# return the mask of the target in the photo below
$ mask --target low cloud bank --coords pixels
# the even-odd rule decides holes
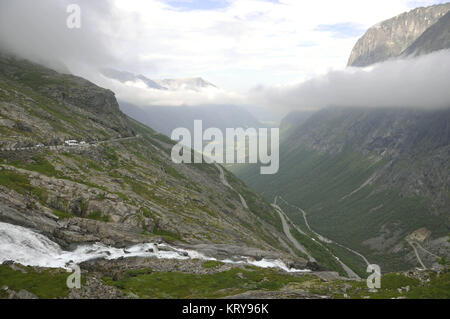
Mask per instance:
[[[443,50],[425,56],[388,61],[366,68],[349,68],[337,71],[331,71],[326,74],[295,85],[274,87],[257,87],[250,92],[249,98],[255,103],[276,108],[285,112],[296,110],[313,110],[330,106],[347,107],[408,107],[429,109],[450,107],[450,50]]]
[[[145,109],[152,106],[180,106],[187,105],[191,106],[209,104],[245,104],[246,98],[240,94],[213,87],[209,87],[196,90],[183,89],[177,90],[163,90],[148,88],[142,81],[128,82],[123,83],[117,80],[107,78],[98,74],[85,74],[89,79],[101,86],[107,88],[115,92],[118,99],[135,105]]]
[[[119,99],[144,108],[155,105],[162,106],[200,105],[207,104],[231,104],[245,106],[257,105],[283,116],[293,110],[315,110],[331,106],[344,107],[405,107],[427,109],[432,109],[450,107],[450,50],[444,50],[423,56],[389,61],[366,68],[348,68],[341,70],[335,70],[295,85],[271,87],[258,87],[246,93],[239,93],[227,91],[219,88],[209,88],[198,91],[185,90],[175,91],[146,88],[143,83],[133,82],[124,83],[104,77],[99,74],[85,74],[94,82],[115,92]]]
[[[112,63],[116,60],[111,51],[110,44],[104,36],[107,28],[103,21],[114,20],[110,8],[109,1],[67,0],[52,1],[2,0],[0,4],[0,52],[17,55],[21,57],[53,68],[63,72],[65,67],[76,72],[80,65],[94,66]],[[68,4],[75,3],[81,6],[82,25],[80,29],[71,29],[67,27],[67,20],[70,15],[67,11]]]

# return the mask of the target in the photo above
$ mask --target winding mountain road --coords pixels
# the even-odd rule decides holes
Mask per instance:
[[[440,258],[441,260],[441,257],[431,252],[422,246],[420,243],[416,242],[415,242],[417,246],[430,255],[435,258],[439,260]]]
[[[407,239],[408,244],[412,247],[416,257],[419,263],[424,270],[428,269],[427,268],[421,259],[420,255],[418,253],[416,246],[415,247],[414,243]]]
[[[425,252],[436,259],[440,261],[441,257],[431,252],[425,248],[417,241],[410,238],[406,238],[406,240],[408,243],[413,249],[416,257],[419,263],[423,269],[427,269],[427,268],[419,254],[417,248],[418,247]]]
[[[243,196],[238,192],[230,185],[226,179],[223,168],[219,165],[216,162],[215,165],[216,167],[219,171],[219,176],[221,183],[232,190],[237,193],[240,199],[242,205],[245,209],[249,209],[247,204]]]
[[[289,225],[287,221],[288,218],[282,210],[277,204],[276,206],[276,199],[275,202],[272,206],[278,213],[282,222],[282,224],[283,230],[286,236],[289,240],[294,246],[297,249],[304,254],[308,256],[309,261],[313,262],[317,262],[316,261],[310,254],[303,245],[300,244],[293,236],[290,231]]]
[[[34,150],[48,149],[51,150],[68,149],[81,148],[87,148],[107,143],[124,141],[129,140],[136,139],[140,138],[140,134],[135,136],[119,138],[116,138],[108,140],[100,141],[94,144],[88,144],[88,143],[80,145],[74,146],[69,146],[64,144],[60,145],[56,145],[48,146],[50,145],[34,146],[30,147],[10,148],[0,148],[0,151],[5,152],[29,151]]]
[[[298,210],[302,214],[305,224],[310,232],[317,236],[320,241],[327,243],[332,243],[332,241],[316,232],[311,228],[309,224],[306,216],[306,212],[302,209],[289,203],[284,199],[280,196],[278,196],[276,197],[280,199],[287,205],[293,207],[293,208]]]
[[[353,253],[361,258],[368,265],[370,265],[370,263],[366,257],[360,253],[352,249],[334,241],[327,238],[319,234],[312,229],[309,224],[306,216],[306,212],[302,209],[296,206],[289,203],[280,196],[278,197],[285,202],[285,204],[295,208],[301,212],[308,230],[309,230],[314,234],[322,241],[328,243],[332,243]]]
[[[370,264],[366,258],[361,254],[357,252],[350,248],[346,247],[327,238],[314,231],[309,224],[306,216],[306,212],[300,208],[287,202],[287,201],[280,196],[276,196],[276,199],[280,198],[285,204],[297,209],[301,212],[308,230],[315,235],[320,240],[318,241],[311,237],[315,242],[321,246],[331,254],[336,261],[340,264],[347,274],[349,278],[358,279],[356,280],[361,280],[360,276],[353,271],[350,267],[345,264],[336,256],[324,245],[320,241],[327,243],[333,243],[354,253],[363,259],[368,266]]]

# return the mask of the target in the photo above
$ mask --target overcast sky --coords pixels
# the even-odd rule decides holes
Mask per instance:
[[[60,61],[69,66],[74,73],[95,78],[90,72],[96,68],[106,66],[142,74],[153,79],[163,78],[202,77],[223,89],[219,95],[221,102],[245,100],[248,90],[258,87],[294,86],[303,81],[344,69],[352,48],[357,40],[370,26],[415,7],[447,2],[440,0],[411,1],[407,0],[321,0],[317,1],[285,0],[102,0],[0,0],[0,46],[20,53],[28,58],[44,61]],[[82,29],[70,31],[66,26],[66,8],[68,3],[78,3],[82,10]],[[143,100],[152,100],[147,93],[156,100],[177,103],[202,103],[202,97],[195,94],[182,102],[183,96],[153,96],[157,93],[139,92]],[[210,95],[205,102],[215,101]],[[127,95],[136,95],[134,91]]]
[[[104,0],[98,1],[78,0],[1,0],[1,33],[9,33],[16,42],[20,42],[21,49],[35,48],[29,51],[51,56],[51,50],[65,58],[79,58],[83,63],[108,64],[153,78],[200,76],[224,89],[244,91],[257,85],[272,85],[293,83],[330,70],[344,68],[351,50],[357,39],[372,25],[417,6],[438,3],[444,1],[374,0],[322,0],[316,1],[284,0],[166,0]],[[65,23],[67,3],[79,3],[82,11],[83,24],[81,30],[66,30]]]

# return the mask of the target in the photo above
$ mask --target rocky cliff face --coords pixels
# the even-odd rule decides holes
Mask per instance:
[[[416,41],[403,52],[403,55],[421,55],[430,53],[436,51],[450,48],[450,11],[449,11],[433,25],[426,30]]]
[[[427,29],[433,25],[450,10],[450,3],[438,5],[423,8],[418,8],[384,21],[370,28],[363,37],[359,39],[352,51],[348,63],[349,66],[361,67],[384,61],[390,58],[398,57],[424,33]]]
[[[0,76],[5,86],[8,80],[15,85],[23,85],[16,91],[24,93],[15,95],[8,93],[8,86],[0,87],[1,92],[4,96],[2,100],[5,110],[3,114],[24,131],[29,131],[30,142],[33,138],[49,144],[55,139],[61,141],[65,138],[81,138],[89,140],[95,140],[123,136],[131,136],[135,134],[132,127],[128,124],[126,116],[121,112],[113,92],[99,87],[84,79],[70,75],[60,74],[52,70],[24,61],[18,61],[13,58],[0,55]],[[25,141],[26,137],[22,134],[16,134],[18,138],[12,139],[17,143]],[[3,145],[10,140],[7,134],[0,140]],[[34,112],[23,112],[23,108],[34,108]]]

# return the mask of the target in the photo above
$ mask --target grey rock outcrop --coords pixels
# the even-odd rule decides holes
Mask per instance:
[[[436,51],[450,48],[450,10],[437,22],[429,28],[409,47],[403,52],[403,55],[421,55],[430,53]]]
[[[445,4],[418,8],[384,21],[370,28],[357,42],[353,49],[348,62],[348,66],[362,67],[384,61],[399,56],[410,46],[429,28],[433,25],[450,10],[450,3]]]

